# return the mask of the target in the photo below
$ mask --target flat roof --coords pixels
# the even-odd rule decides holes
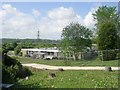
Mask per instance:
[[[61,52],[57,49],[58,50],[52,49],[20,49],[23,51],[38,51],[42,52],[40,51],[51,52]]]

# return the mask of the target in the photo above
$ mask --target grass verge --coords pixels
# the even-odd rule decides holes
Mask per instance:
[[[115,60],[105,61],[102,62],[102,61],[98,59],[92,60],[81,60],[77,61],[73,60],[66,60],[68,61],[62,60],[49,60],[35,59],[24,57],[18,57],[20,62],[23,64],[30,63],[47,64],[46,65],[62,66],[118,66],[118,64],[119,60]]]

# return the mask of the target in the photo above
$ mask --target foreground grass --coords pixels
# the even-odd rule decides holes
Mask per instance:
[[[66,65],[71,66],[118,66],[118,61],[120,60],[115,60],[105,61],[101,62],[103,61],[97,59],[95,60],[81,60],[77,61],[73,60],[66,60],[68,61],[64,60],[47,60],[35,59],[24,57],[19,57],[19,61],[23,64],[29,63],[33,63],[44,64],[58,66],[68,66]]]
[[[31,75],[29,78],[28,76],[28,80],[24,79],[20,79],[14,86],[13,88],[118,88],[118,71],[109,72],[105,71],[62,71],[64,72],[56,71],[41,71],[43,70],[39,71],[35,71],[34,69],[32,77]],[[54,72],[56,75],[56,77],[52,79],[49,79],[48,76],[48,72]]]

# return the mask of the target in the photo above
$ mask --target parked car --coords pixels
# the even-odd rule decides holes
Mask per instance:
[[[45,56],[47,57],[44,59],[49,60],[53,59],[53,56]]]

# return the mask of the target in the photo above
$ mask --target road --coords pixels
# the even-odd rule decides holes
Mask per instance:
[[[46,70],[44,69],[51,70],[59,70],[57,69],[62,68],[64,70],[105,70],[105,67],[97,66],[88,66],[84,67],[74,66],[53,66],[41,64],[30,63],[28,64],[23,64],[21,65],[26,66],[38,69],[42,69]],[[112,70],[120,70],[120,67],[111,67]]]

